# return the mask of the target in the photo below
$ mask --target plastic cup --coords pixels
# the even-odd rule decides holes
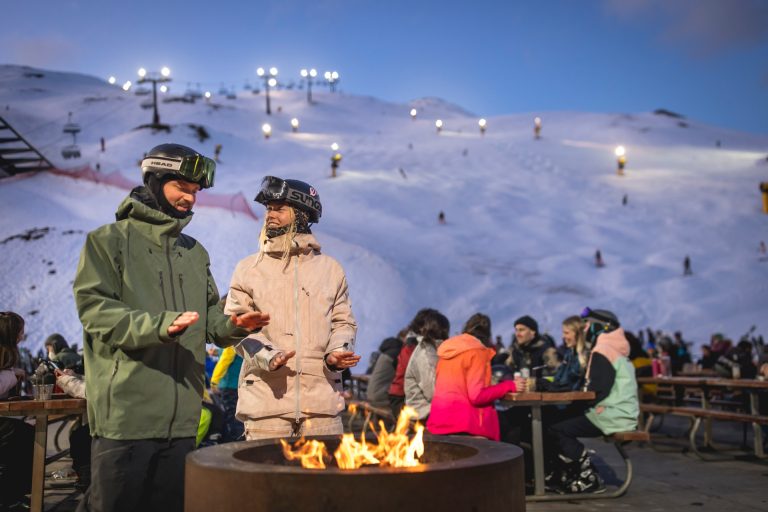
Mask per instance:
[[[34,400],[42,401],[51,399],[53,390],[53,384],[33,384],[33,396]]]

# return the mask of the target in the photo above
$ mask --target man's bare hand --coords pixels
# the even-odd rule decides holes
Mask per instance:
[[[351,351],[337,351],[329,353],[326,359],[327,364],[331,367],[341,370],[353,367],[358,363],[362,356],[360,356]]]
[[[256,312],[250,312],[239,315],[239,316],[235,314],[231,315],[231,320],[234,325],[252,331],[268,325],[270,320],[270,316],[268,313]]]
[[[169,336],[173,336],[178,334],[182,332],[183,330],[197,322],[199,319],[199,314],[196,312],[187,311],[178,316],[170,326],[169,326],[167,331]]]
[[[274,356],[269,363],[269,367],[270,371],[274,371],[283,366],[288,362],[288,360],[295,356],[296,352],[294,350],[289,352],[281,352]]]

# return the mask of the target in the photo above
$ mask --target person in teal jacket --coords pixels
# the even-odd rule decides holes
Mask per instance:
[[[89,424],[92,436],[92,483],[78,510],[115,511],[183,510],[184,457],[193,449],[201,411],[204,382],[205,341],[210,340],[221,346],[230,346],[269,322],[269,314],[254,312],[226,317],[219,305],[219,293],[209,269],[209,255],[197,240],[181,232],[191,220],[197,191],[213,186],[215,163],[188,147],[167,143],[152,149],[141,164],[145,186],[135,188],[117,209],[116,221],[88,233],[80,258],[73,287],[76,306],[83,328],[84,362]]]
[[[579,437],[596,437],[636,429],[639,407],[634,367],[628,358],[630,350],[629,344],[616,316],[610,311],[585,308],[581,315],[585,322],[586,342],[595,343],[587,366],[585,377],[585,389],[596,392],[595,402],[585,411],[568,410],[560,420],[549,426],[548,433],[553,438],[557,456],[549,455],[555,466],[548,479],[548,485],[564,493],[600,492],[605,490],[604,484]]]

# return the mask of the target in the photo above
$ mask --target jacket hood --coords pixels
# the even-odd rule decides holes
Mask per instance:
[[[495,353],[493,349],[484,346],[480,340],[469,334],[464,333],[448,339],[442,342],[437,350],[438,357],[442,359],[451,359],[471,350],[481,350],[487,352],[489,362]]]
[[[623,328],[620,327],[610,332],[600,334],[592,351],[603,354],[612,364],[620,357],[628,358],[630,351],[630,347],[625,335]]]
[[[115,215],[117,221],[130,219],[134,219],[147,224],[161,228],[157,233],[172,236],[178,236],[182,230],[192,219],[191,215],[183,219],[175,219],[167,215],[154,207],[152,202],[154,201],[144,187],[136,187],[126,199],[119,205]]]
[[[320,253],[321,249],[320,245],[312,234],[295,234],[290,252],[291,255],[298,254],[307,254],[314,251]],[[288,235],[282,235],[280,236],[268,239],[264,243],[264,247],[263,252],[273,257],[282,257],[285,240]]]
[[[397,358],[401,349],[403,345],[402,341],[398,338],[390,337],[383,340],[379,348],[379,352],[386,354],[393,358]]]
[[[57,354],[69,346],[67,342],[63,336],[58,333],[54,333],[49,336],[45,341],[44,346],[52,345],[54,354]]]

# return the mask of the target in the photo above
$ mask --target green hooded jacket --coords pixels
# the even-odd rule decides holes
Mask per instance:
[[[204,382],[205,341],[209,340],[221,346],[229,346],[238,342],[250,332],[235,326],[218,305],[219,294],[209,269],[209,255],[199,242],[180,232],[192,218],[175,219],[140,202],[142,189],[136,190],[120,204],[116,214],[117,221],[99,228],[88,234],[80,259],[73,287],[77,310],[84,329],[84,356],[89,422],[92,435],[119,440],[194,437],[199,423]],[[199,312],[199,320],[177,336],[168,336],[167,329],[183,311]]]

